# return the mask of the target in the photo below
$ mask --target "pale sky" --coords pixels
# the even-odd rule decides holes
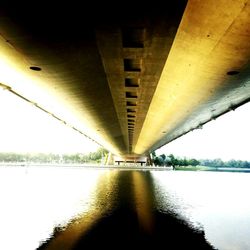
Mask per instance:
[[[163,154],[169,155],[171,153],[178,156],[183,157],[185,156],[189,158],[204,159],[209,159],[220,158],[226,161],[232,159],[250,161],[250,145],[249,147],[250,139],[250,102],[232,111],[204,125],[202,129],[195,130],[164,146],[156,151],[156,155]]]
[[[0,152],[27,152],[60,153],[82,153],[95,152],[100,146],[79,133],[59,122],[59,121],[30,104],[24,101],[16,96],[5,90],[0,89]]]
[[[86,153],[97,150],[99,146],[87,138],[71,129],[45,113],[7,91],[0,89],[0,152],[41,152],[64,153]],[[238,159],[250,161],[250,152],[249,148],[250,136],[250,103],[249,103],[203,126],[203,129],[195,130],[165,146],[156,151],[156,155],[164,153],[167,154],[173,153],[174,155],[200,159],[211,158],[220,158],[223,160]]]

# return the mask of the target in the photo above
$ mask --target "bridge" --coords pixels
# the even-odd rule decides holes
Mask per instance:
[[[129,1],[110,6],[108,2],[87,4],[69,2],[54,6],[41,2],[12,4],[0,6],[0,88],[9,91],[47,113],[78,132],[89,137],[116,155],[126,159],[141,157],[193,130],[198,129],[208,122],[250,101],[250,0],[210,0],[206,1],[192,0],[173,0],[160,5],[155,2],[134,3]]]

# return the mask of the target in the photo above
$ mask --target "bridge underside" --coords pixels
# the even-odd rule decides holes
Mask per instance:
[[[123,156],[134,156],[146,154],[231,110],[249,101],[250,97],[250,2],[245,0],[230,1],[222,0],[215,1],[182,0],[178,1],[169,1],[167,8],[155,3],[139,5],[127,2],[125,6],[118,5],[111,8],[107,4],[88,6],[77,6],[74,2],[54,7],[45,4],[38,6],[6,6],[0,7],[0,86],[19,95],[72,128],[88,136],[115,154]]]

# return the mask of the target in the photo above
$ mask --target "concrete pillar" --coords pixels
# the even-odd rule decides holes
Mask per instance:
[[[153,166],[153,164],[151,156],[149,152],[147,154],[147,160],[146,165]]]
[[[110,152],[109,152],[105,166],[106,165],[114,165],[114,158],[112,153]]]

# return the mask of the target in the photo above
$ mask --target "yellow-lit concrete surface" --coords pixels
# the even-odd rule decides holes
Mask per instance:
[[[250,45],[249,41],[250,31],[250,5],[245,1],[233,1],[229,3],[225,1],[189,1],[164,68],[141,131],[139,139],[135,147],[135,152],[139,154],[143,153],[149,148],[155,147],[155,145],[163,144],[197,127],[201,124],[219,114],[226,109],[230,110],[232,104],[237,104],[238,98],[249,98],[249,86],[248,93],[242,94],[247,90],[245,84],[249,79],[249,68]],[[241,97],[239,93],[229,96],[232,90],[242,87]],[[230,74],[233,70],[240,75],[244,75],[244,79]]]
[[[112,6],[106,3],[81,6],[73,3],[57,6],[42,4],[39,8],[21,3],[14,8],[11,4],[0,7],[0,86],[43,110],[79,132],[83,133],[99,143],[116,155],[124,157],[133,157],[146,154],[229,111],[249,101],[250,97],[250,85],[249,81],[250,71],[249,59],[250,53],[250,3],[246,0],[237,0],[233,1],[219,0],[200,1],[196,0],[168,1],[166,9],[154,2],[150,4],[128,3],[122,7]]]

